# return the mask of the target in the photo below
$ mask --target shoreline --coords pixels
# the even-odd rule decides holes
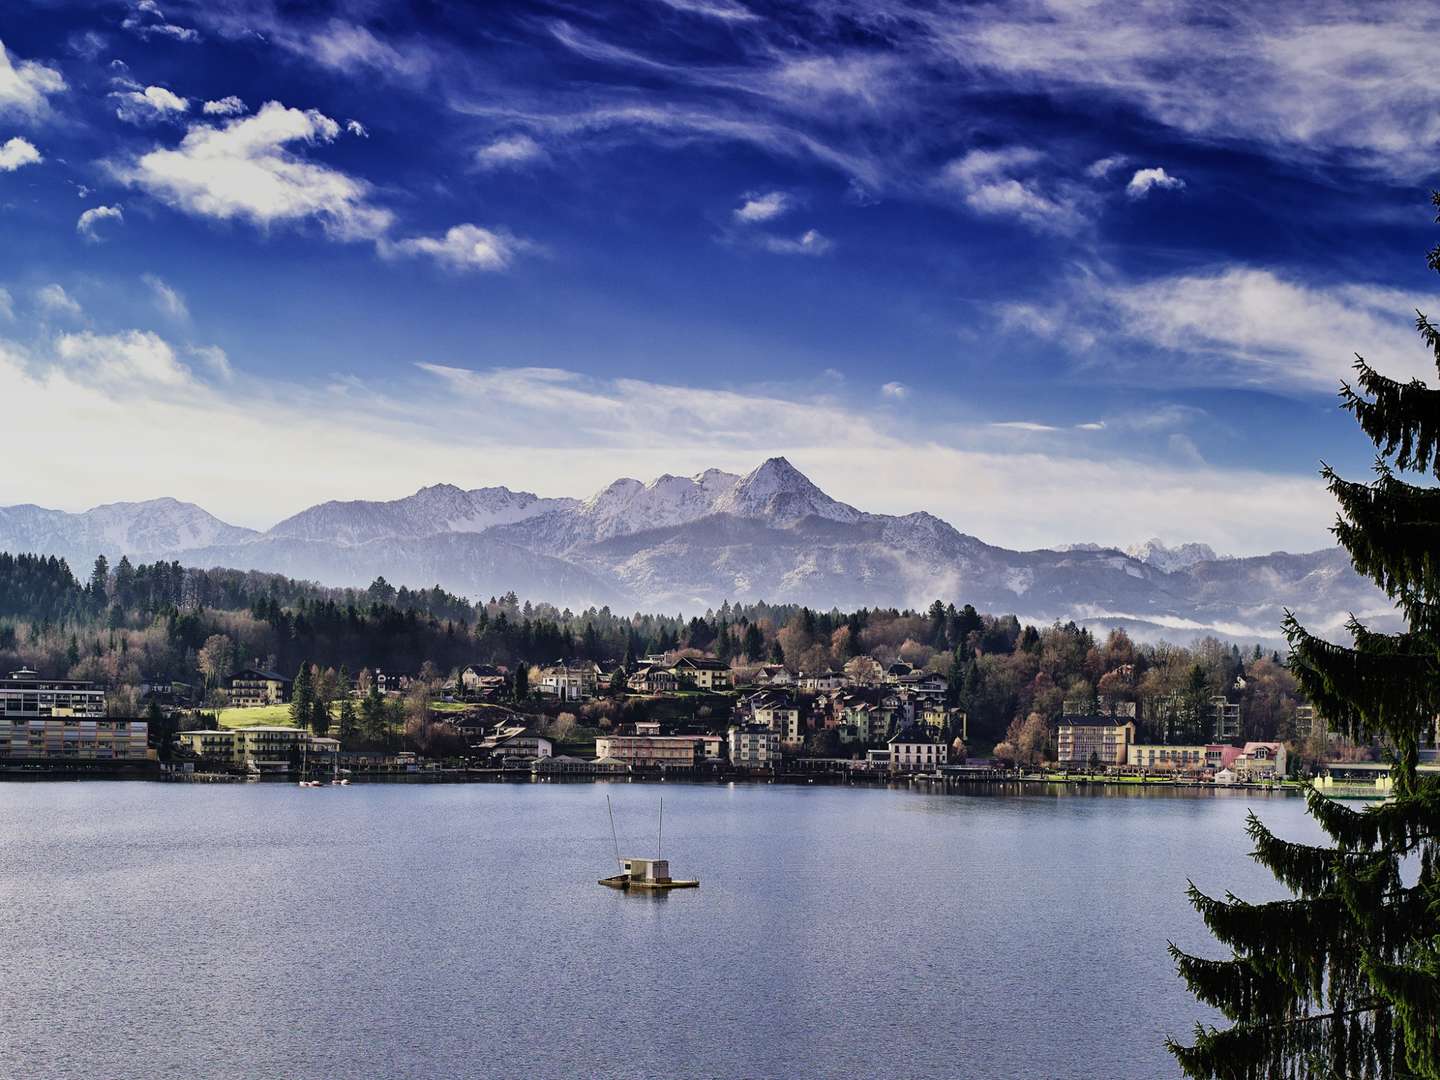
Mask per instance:
[[[1084,792],[1102,797],[1166,792],[1187,794],[1239,792],[1285,796],[1303,795],[1309,786],[1300,782],[1215,784],[1207,781],[1080,774],[1021,775],[991,771],[971,773],[886,773],[798,771],[770,774],[725,770],[697,774],[646,770],[620,774],[587,773],[542,775],[527,769],[440,769],[401,773],[350,774],[350,785],[375,784],[621,784],[768,785],[903,789],[941,793],[987,790],[1011,793]],[[173,772],[161,770],[157,762],[128,765],[0,767],[0,783],[72,783],[81,781],[180,784],[298,784],[298,777],[273,775],[261,777],[225,772]]]

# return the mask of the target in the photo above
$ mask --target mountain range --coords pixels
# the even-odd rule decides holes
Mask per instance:
[[[1392,606],[1372,584],[1355,574],[1341,550],[1222,558],[1203,543],[1168,547],[1155,539],[1124,551],[1087,543],[1056,550],[1016,551],[990,545],[923,511],[901,516],[868,513],[831,498],[784,458],[771,458],[744,476],[713,469],[690,477],[665,475],[651,481],[619,479],[587,499],[546,498],[497,486],[467,490],[441,483],[394,501],[332,501],[313,506],[262,532],[229,525],[194,504],[168,499],[104,505],[78,514],[25,505],[0,508],[0,549],[61,555],[82,574],[96,555],[270,571],[338,586],[362,586],[381,575],[395,585],[440,586],[477,599],[513,590],[524,597],[575,607],[607,605],[616,610],[697,612],[730,601],[793,602],[817,607],[924,606],[936,598],[1038,621],[1074,619],[1099,627],[1122,624],[1141,637],[1184,638],[1200,632],[1271,642],[1287,606],[1317,629],[1334,629],[1352,612],[1385,620]]]

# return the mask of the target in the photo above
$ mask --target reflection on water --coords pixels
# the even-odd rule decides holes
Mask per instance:
[[[950,794],[827,787],[665,785],[665,856],[702,887],[674,894],[627,893],[597,884],[615,865],[604,795],[612,795],[622,851],[654,846],[655,787],[582,785],[353,786],[345,789],[80,783],[0,786],[0,893],[9,933],[0,957],[0,996],[8,1037],[0,1042],[0,1076],[90,1077],[637,1076],[1173,1077],[1161,1040],[1209,1017],[1186,996],[1165,953],[1165,942],[1220,956],[1184,900],[1185,881],[1259,901],[1276,895],[1273,881],[1247,858],[1243,816],[1250,805],[1286,838],[1313,840],[1302,800],[1266,795],[1023,787],[1015,792],[958,785]]]

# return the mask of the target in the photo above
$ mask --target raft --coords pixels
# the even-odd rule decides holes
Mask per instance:
[[[675,889],[698,888],[700,882],[696,880],[675,879],[651,880],[633,878],[628,874],[622,874],[600,879],[598,883],[607,887],[623,890],[632,889],[654,891],[665,891]]]

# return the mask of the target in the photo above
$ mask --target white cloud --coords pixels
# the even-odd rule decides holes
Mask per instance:
[[[1175,458],[1188,465],[1199,466],[1205,466],[1206,462],[1194,440],[1185,434],[1176,432],[1170,435],[1167,441],[1171,453]]]
[[[73,372],[110,384],[150,383],[168,387],[184,386],[192,381],[191,371],[178,360],[170,344],[152,332],[131,330],[119,334],[105,335],[86,332],[59,335],[55,344],[55,352],[59,361]]]
[[[0,172],[13,172],[26,165],[40,163],[43,159],[37,148],[27,140],[17,136],[0,145]]]
[[[995,150],[973,150],[947,164],[940,173],[940,187],[960,193],[966,205],[976,212],[988,216],[1014,217],[1041,231],[1070,232],[1083,224],[1074,196],[1042,175],[1038,168],[1044,156],[1031,147],[1016,146]]]
[[[189,352],[198,359],[219,379],[224,382],[231,382],[234,378],[234,372],[227,353],[220,346],[192,346]]]
[[[70,334],[29,352],[0,339],[0,390],[12,439],[25,440],[64,429],[68,438],[48,443],[44,474],[19,469],[0,477],[0,503],[39,501],[53,505],[56,491],[73,507],[164,493],[195,500],[228,519],[263,527],[308,505],[331,498],[397,496],[443,478],[467,485],[499,482],[552,495],[586,495],[622,475],[652,476],[659,468],[684,473],[714,466],[743,472],[771,454],[785,454],[832,495],[872,511],[897,513],[926,508],[987,541],[1020,548],[1074,541],[1073,522],[1088,521],[1098,542],[1124,545],[1164,521],[1172,533],[1238,553],[1326,546],[1334,507],[1318,478],[1207,466],[1179,467],[1154,460],[973,449],[895,433],[873,413],[811,392],[791,398],[742,388],[594,378],[554,368],[467,370],[428,364],[417,378],[373,387],[351,379],[340,389],[255,379],[237,372],[224,391],[200,375],[229,369],[195,351],[193,370],[163,338],[133,329],[116,335]],[[206,446],[204,454],[176,455],[175,446]],[[485,407],[486,424],[474,423],[477,402]]]
[[[248,111],[248,108],[243,100],[233,94],[223,98],[205,101],[202,107],[203,114],[211,116],[233,116],[240,115]]]
[[[1077,430],[1088,431],[1098,431],[1105,430],[1107,426],[1106,421],[1095,421],[1093,422],[1086,422],[1075,425]]]
[[[189,317],[188,307],[182,295],[157,275],[147,273],[142,275],[142,280],[149,289],[156,307],[169,318],[179,321],[186,321]]]
[[[426,256],[453,270],[499,271],[507,268],[518,254],[530,247],[529,243],[502,231],[495,231],[472,224],[466,223],[450,227],[442,237],[414,237],[380,244],[381,254],[392,255]]]
[[[137,89],[116,91],[109,96],[117,102],[116,113],[118,118],[129,123],[148,124],[183,116],[190,107],[189,101],[164,87],[151,85],[141,90]]]
[[[991,427],[1004,429],[1015,430],[1030,433],[1040,433],[1055,432],[1060,429],[1053,425],[1029,421],[1003,421],[990,423]]]
[[[36,289],[35,300],[42,313],[49,315],[58,315],[79,319],[83,314],[80,304],[71,297],[59,283],[51,283]]]
[[[1340,0],[1261,6],[1218,7],[1196,0],[1162,4],[1112,0],[1065,4],[1033,1],[916,12],[934,46],[967,71],[978,67],[1000,85],[1053,95],[1072,94],[1090,103],[1098,93],[1124,103],[1170,127],[1192,135],[1256,143],[1282,152],[1343,153],[1402,176],[1424,176],[1434,170],[1434,147],[1440,135],[1440,85],[1431,75],[1435,10],[1431,4],[1403,1],[1359,6]]]
[[[892,381],[884,384],[881,388],[882,395],[899,400],[907,398],[910,394],[910,389],[903,383]]]
[[[769,221],[781,216],[790,208],[791,202],[790,198],[785,192],[772,191],[767,193],[746,195],[744,203],[734,211],[735,220],[748,224]]]
[[[1128,163],[1129,159],[1126,155],[1117,154],[1104,157],[1093,162],[1086,170],[1086,175],[1094,179],[1103,179],[1116,169],[1122,167]]]
[[[153,0],[138,0],[132,6],[132,10],[122,21],[122,27],[145,39],[157,36],[166,37],[176,41],[188,43],[199,43],[200,34],[194,29],[169,22],[159,5]]]
[[[370,204],[370,187],[363,181],[302,157],[297,148],[327,143],[339,136],[340,125],[318,111],[289,108],[272,100],[252,116],[227,120],[220,126],[193,123],[176,149],[158,148],[112,167],[117,178],[186,213],[222,220],[243,219],[261,227],[318,220],[331,237],[342,240],[374,239],[384,233],[394,218],[388,210]]]
[[[369,134],[368,129],[360,122],[354,119],[346,120],[345,129],[349,134],[362,138],[368,138]]]
[[[83,211],[77,220],[76,231],[86,242],[101,243],[105,238],[103,231],[104,223],[109,222],[123,223],[124,218],[122,208],[118,206],[101,205]]]
[[[1126,195],[1132,199],[1142,199],[1154,188],[1176,190],[1185,188],[1185,180],[1169,174],[1161,166],[1136,170],[1126,187]]]
[[[1173,373],[1176,377],[1247,384],[1266,384],[1332,390],[1352,374],[1353,353],[1358,352],[1387,373],[1400,379],[1432,377],[1434,363],[1413,331],[1413,311],[1437,306],[1412,292],[1369,285],[1311,286],[1262,269],[1231,267],[1222,270],[1163,278],[1142,284],[1098,288],[1095,294],[1104,311],[1090,314],[1110,321],[1114,333],[1183,354],[1187,361]]]
[[[520,165],[545,157],[545,151],[535,139],[528,135],[521,133],[499,138],[476,150],[474,156],[475,163],[480,169],[491,170]]]
[[[67,85],[59,70],[34,61],[15,61],[0,40],[0,115],[11,114],[34,121],[42,118],[48,113],[48,98],[67,90]]]
[[[778,254],[819,256],[829,251],[833,245],[831,241],[813,228],[794,238],[769,236],[762,237],[758,242],[768,251]]]
[[[0,318],[8,322],[14,320],[14,314],[13,299],[9,291],[3,287],[0,287]]]
[[[758,20],[759,16],[734,0],[657,0],[667,6],[679,11],[727,21],[746,22]]]
[[[348,73],[370,70],[405,80],[416,80],[428,75],[433,61],[424,47],[406,45],[398,46],[379,37],[367,28],[334,19],[321,31],[301,38],[283,33],[275,36],[280,43],[331,69]]]

